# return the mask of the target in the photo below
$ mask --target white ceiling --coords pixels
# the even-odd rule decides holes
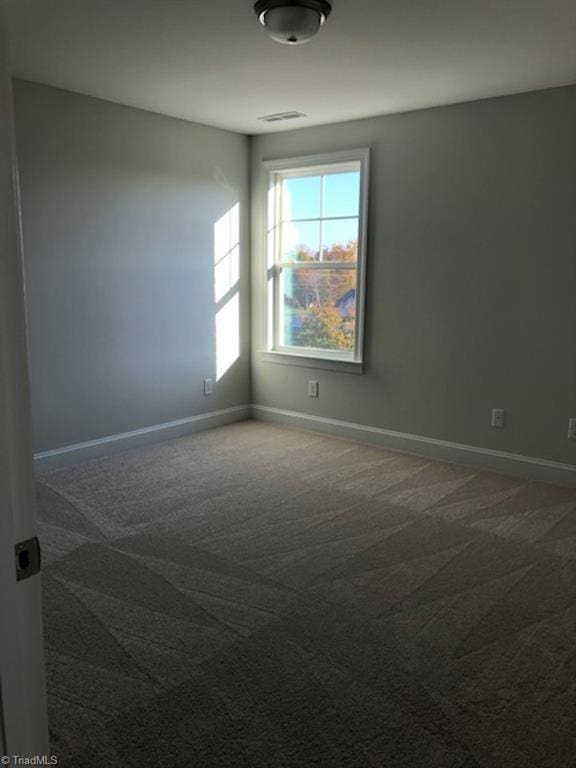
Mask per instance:
[[[121,103],[249,134],[320,124],[501,95],[576,82],[576,0],[333,0],[333,13],[317,38],[302,46],[288,47],[272,42],[258,23],[249,0],[8,0],[14,71],[16,76]],[[308,119],[270,126],[256,121],[259,115],[293,110],[305,113]]]

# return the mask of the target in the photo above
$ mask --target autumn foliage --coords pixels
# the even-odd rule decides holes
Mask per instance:
[[[350,268],[310,268],[286,269],[284,275],[286,343],[295,346],[346,351],[352,351],[354,344],[357,241],[351,241],[345,245],[338,244],[322,251],[322,262],[350,262]],[[318,255],[306,248],[301,247],[296,250],[296,262],[319,262]]]

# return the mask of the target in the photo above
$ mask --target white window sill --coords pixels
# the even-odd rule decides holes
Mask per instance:
[[[312,369],[329,370],[344,373],[349,373],[359,375],[364,373],[364,363],[348,360],[315,357],[307,355],[292,354],[283,352],[270,350],[271,351],[260,351],[259,356],[261,362],[271,363],[283,365],[303,367]]]

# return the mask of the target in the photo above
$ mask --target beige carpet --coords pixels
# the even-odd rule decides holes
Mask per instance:
[[[46,559],[43,579],[52,742],[61,766],[159,768],[352,768],[574,768],[576,757],[576,491],[397,454],[349,442],[253,422],[243,423],[45,474],[38,481],[42,538]]]

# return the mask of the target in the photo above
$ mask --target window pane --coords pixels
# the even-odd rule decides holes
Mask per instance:
[[[318,260],[319,256],[320,240],[320,221],[312,222],[284,223],[282,226],[282,244],[281,261],[307,261]]]
[[[282,194],[283,220],[304,219],[319,218],[321,214],[321,176],[307,176],[304,177],[284,179],[283,183]]]
[[[322,248],[322,257],[324,261],[356,261],[357,257],[358,237],[358,219],[355,218],[351,219],[344,219],[329,221],[325,221],[323,225]]]
[[[282,312],[280,341],[283,346],[306,347],[337,351],[353,352],[354,347],[356,300],[356,269],[304,268],[284,268],[281,277]]]
[[[360,184],[360,171],[335,174],[329,174],[324,177],[324,206],[323,217],[352,216],[359,216]]]

